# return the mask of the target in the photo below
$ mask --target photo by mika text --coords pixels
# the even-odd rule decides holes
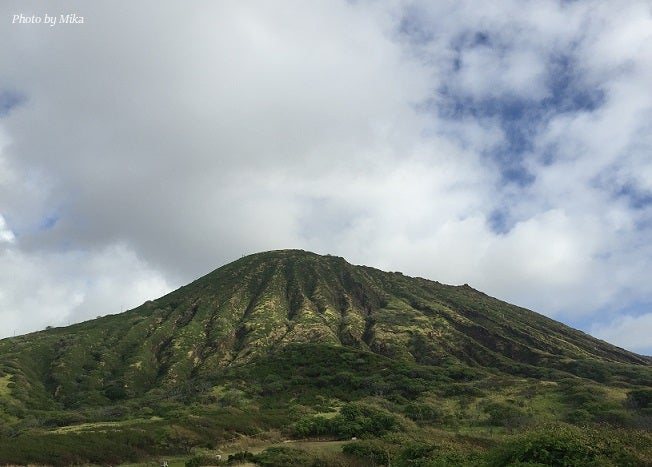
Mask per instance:
[[[11,21],[12,24],[31,25],[35,24],[46,25],[53,27],[60,24],[85,24],[85,19],[83,16],[73,13],[55,15],[51,15],[46,13],[42,15],[25,15],[21,13],[12,14]]]

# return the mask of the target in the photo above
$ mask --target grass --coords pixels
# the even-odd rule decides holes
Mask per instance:
[[[154,416],[148,419],[135,418],[119,421],[94,422],[88,423],[82,423],[75,425],[63,426],[51,431],[51,433],[61,434],[62,433],[69,433],[85,431],[101,431],[107,429],[115,430],[117,428],[157,422],[164,420],[160,417]]]
[[[11,381],[11,375],[7,375],[0,377],[0,397],[7,398],[11,396],[11,390],[9,387],[9,385]]]

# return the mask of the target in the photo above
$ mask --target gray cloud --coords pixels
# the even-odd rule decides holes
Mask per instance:
[[[65,7],[41,3],[5,2],[0,8],[3,21],[19,10],[36,14],[77,12],[85,17],[84,25],[8,25],[0,29],[0,91],[23,97],[8,101],[0,119],[0,250],[4,270],[0,290],[0,321],[20,332],[116,311],[167,291],[245,253],[276,248],[296,247],[345,256],[352,261],[454,283],[468,282],[486,292],[565,320],[582,320],[588,330],[595,323],[615,323],[628,304],[651,302],[649,247],[652,177],[650,150],[652,17],[645,1],[610,6],[602,2],[503,2],[484,7],[476,2],[371,2],[215,2],[129,4],[69,2]]]

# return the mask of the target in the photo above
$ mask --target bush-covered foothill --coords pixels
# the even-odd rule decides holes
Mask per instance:
[[[256,361],[251,367],[238,367],[230,377],[245,380],[249,384],[243,389],[253,397],[263,396],[267,405],[284,404],[289,399],[298,399],[312,403],[316,397],[336,398],[345,401],[349,401],[369,396],[380,396],[392,400],[412,399],[434,386],[447,386],[456,379],[463,380],[478,378],[479,372],[473,369],[453,367],[427,367],[395,360],[366,351],[341,347],[318,344],[291,344],[276,353]]]
[[[392,465],[396,467],[444,467],[475,466],[484,464],[482,454],[475,450],[447,449],[438,445],[421,441],[414,441],[402,446],[393,460]]]
[[[343,445],[342,452],[347,455],[360,459],[365,464],[357,463],[347,465],[368,465],[373,466],[390,465],[394,467],[444,467],[475,466],[486,465],[482,452],[476,449],[464,449],[441,446],[430,442],[403,439],[399,442],[392,443],[385,439],[371,439],[354,441]]]
[[[630,437],[631,433],[624,433],[613,431],[605,431],[594,428],[572,426],[568,425],[555,425],[529,431],[510,440],[491,454],[489,461],[490,466],[534,465],[567,466],[635,466],[644,465],[644,461],[631,452],[628,446],[632,441]]]
[[[35,433],[9,439],[0,440],[0,450],[2,462],[22,465],[35,464],[62,466],[78,464],[113,464],[126,461],[135,461],[156,452],[157,439],[151,434],[137,429],[127,431],[83,432],[63,435],[46,433],[41,434]]]

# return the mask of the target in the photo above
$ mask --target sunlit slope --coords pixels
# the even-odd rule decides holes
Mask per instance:
[[[182,288],[125,313],[105,317],[64,328],[58,328],[0,341],[0,359],[4,373],[13,376],[13,396],[32,406],[94,404],[141,395],[149,391],[216,374],[225,369],[272,355],[290,344],[315,343],[356,348],[401,361],[433,366],[460,365],[488,368],[498,372],[534,375],[542,370],[567,371],[599,379],[601,365],[621,364],[650,365],[648,359],[608,344],[534,312],[492,298],[467,286],[454,286],[350,264],[340,257],[318,255],[298,250],[282,250],[251,255],[224,266]]]

